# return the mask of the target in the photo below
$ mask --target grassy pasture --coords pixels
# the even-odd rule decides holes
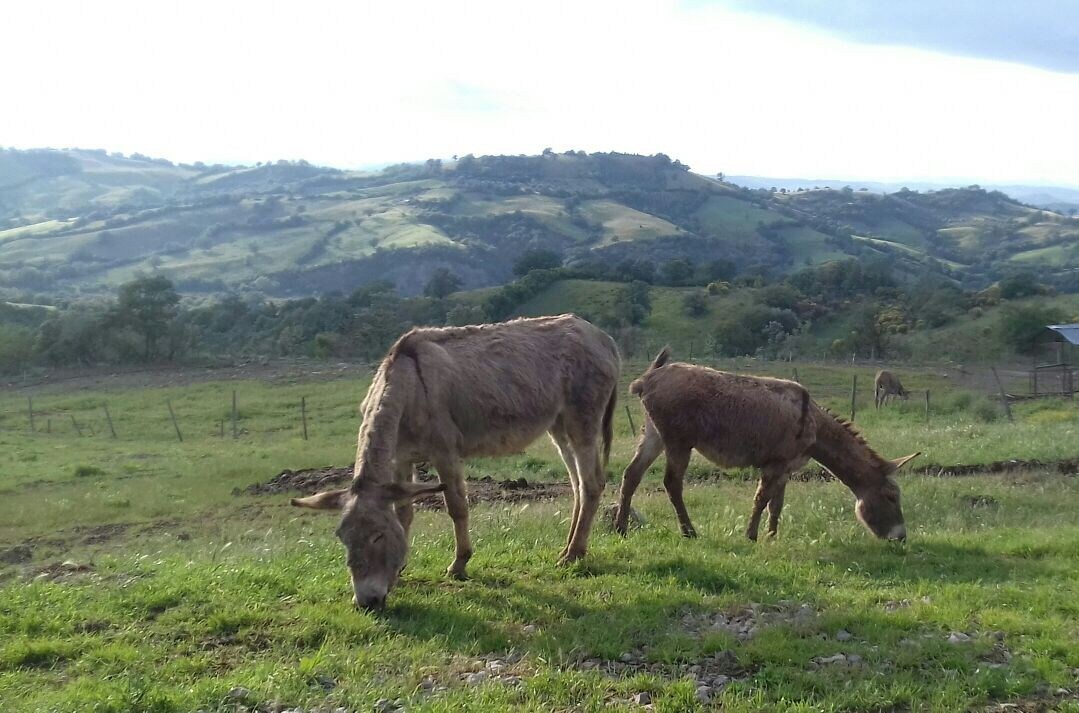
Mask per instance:
[[[410,710],[597,710],[605,705],[632,710],[634,695],[648,692],[657,711],[699,708],[693,667],[727,651],[738,672],[708,703],[732,711],[982,710],[1002,701],[1079,712],[1071,693],[1079,683],[1079,524],[1079,482],[1048,471],[946,479],[907,474],[902,482],[911,542],[903,548],[873,541],[853,519],[851,495],[837,483],[791,483],[779,539],[752,545],[742,537],[754,484],[737,477],[688,486],[687,502],[702,538],[682,541],[654,467],[636,501],[647,522],[624,541],[598,526],[589,559],[565,571],[552,564],[565,535],[569,501],[479,504],[473,511],[473,580],[453,583],[442,574],[452,555],[452,532],[444,513],[419,512],[409,566],[387,612],[377,616],[353,611],[333,518],[291,509],[285,496],[232,495],[232,489],[268,479],[282,469],[350,463],[365,378],[215,381],[134,388],[110,383],[35,389],[36,433],[28,433],[25,390],[0,394],[0,551],[26,544],[32,560],[0,567],[0,698],[8,711],[145,711],[236,710],[228,690],[242,685],[250,708],[335,706],[368,711],[378,698],[401,699]],[[937,374],[900,372],[909,389],[932,388],[936,405],[929,425],[915,400],[875,413],[864,390],[857,421],[871,444],[890,457],[922,449],[925,463],[947,464],[1074,457],[1079,414],[1075,404],[1053,401],[1016,405],[1016,425],[987,413],[983,395],[964,392]],[[471,476],[564,478],[552,447],[541,441],[520,457],[472,463]],[[822,401],[842,412],[852,374],[869,385],[872,370],[797,363],[801,378]],[[686,615],[740,614],[752,604],[777,614],[748,639],[686,622]],[[607,500],[632,452],[633,435],[620,405]],[[494,658],[507,661],[520,682],[470,684],[463,678]],[[608,676],[588,666],[597,659],[606,667],[628,653],[646,659],[650,668]],[[787,376],[791,366],[730,361],[721,366]],[[228,421],[232,388],[239,392],[240,438],[232,440]],[[301,439],[299,397],[307,396],[310,440]],[[837,653],[862,657],[859,665],[815,664]],[[185,440],[178,442],[166,406],[170,400]],[[792,620],[781,613],[805,605],[812,616]],[[103,408],[107,402],[118,437],[109,439]],[[715,468],[698,459],[690,475],[709,475]],[[67,571],[58,565],[67,559],[90,569]],[[640,423],[639,404],[626,397],[634,417]],[[644,366],[628,365],[626,382]],[[971,640],[949,644],[953,632]]]

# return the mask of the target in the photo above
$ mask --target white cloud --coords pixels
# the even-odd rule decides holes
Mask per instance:
[[[665,152],[703,171],[815,177],[938,179],[1079,184],[1079,77],[999,62],[959,58],[911,49],[848,43],[796,24],[715,7],[664,2],[521,3],[488,1],[460,3],[403,1],[382,3],[324,2],[34,2],[5,7],[5,42],[0,45],[0,66],[6,67],[0,143],[19,146],[85,146],[193,160],[233,162],[295,157],[343,167],[470,153],[537,153],[541,148]]]

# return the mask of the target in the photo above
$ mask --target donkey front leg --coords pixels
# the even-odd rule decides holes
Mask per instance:
[[[580,514],[581,494],[580,478],[577,470],[577,466],[573,450],[561,419],[560,418],[548,433],[556,446],[566,467],[569,478],[573,500],[570,522],[566,543],[559,554],[559,559],[565,558],[572,542],[573,534],[576,529]]]
[[[618,507],[615,519],[615,530],[624,537],[627,532],[633,496],[647,470],[663,451],[664,447],[663,441],[653,423],[646,416],[642,434],[637,446],[634,456],[624,473],[620,489]]]
[[[455,579],[467,579],[466,566],[473,553],[469,532],[469,514],[466,488],[459,461],[454,458],[441,461],[437,461],[435,465],[440,481],[445,486],[444,497],[447,511],[453,522],[456,545],[455,559],[446,572]]]
[[[412,501],[408,500],[407,502],[394,504],[394,509],[400,523],[404,531],[407,540],[414,514],[414,506]],[[414,478],[414,468],[413,463],[402,461],[397,464],[395,474],[395,481],[404,483],[411,482]]]

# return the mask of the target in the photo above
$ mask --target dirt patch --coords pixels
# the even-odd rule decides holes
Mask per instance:
[[[56,562],[34,569],[30,574],[30,578],[35,581],[45,580],[52,581],[65,581],[82,576],[86,576],[94,574],[94,568],[92,564],[78,563],[71,561]]]
[[[999,502],[995,497],[984,495],[961,496],[960,501],[964,504],[971,508],[995,509],[999,506]]]
[[[490,476],[468,479],[468,497],[470,504],[486,502],[512,502],[546,500],[562,497],[571,493],[568,483],[549,483],[531,482],[524,478],[497,480]],[[294,471],[287,469],[265,483],[257,483],[242,489],[234,489],[233,495],[258,495],[292,493],[311,494],[323,490],[342,487],[351,480],[353,473],[352,466],[337,468],[332,467]],[[441,494],[419,498],[416,502],[420,508],[440,509],[444,506]],[[432,477],[421,472],[419,476],[422,481]]]

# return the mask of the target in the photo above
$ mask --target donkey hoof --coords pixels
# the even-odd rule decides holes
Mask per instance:
[[[747,538],[751,541],[756,542],[758,538],[757,533],[752,531],[748,531],[745,533]]]
[[[582,553],[567,552],[560,556],[557,562],[558,566],[568,566],[578,561],[583,558],[584,554]]]
[[[684,538],[690,539],[694,539],[698,538],[698,534],[694,528],[691,527],[683,529],[682,534]]]
[[[466,568],[464,565],[458,565],[455,563],[447,568],[447,575],[453,579],[461,581],[464,581],[468,579]]]

